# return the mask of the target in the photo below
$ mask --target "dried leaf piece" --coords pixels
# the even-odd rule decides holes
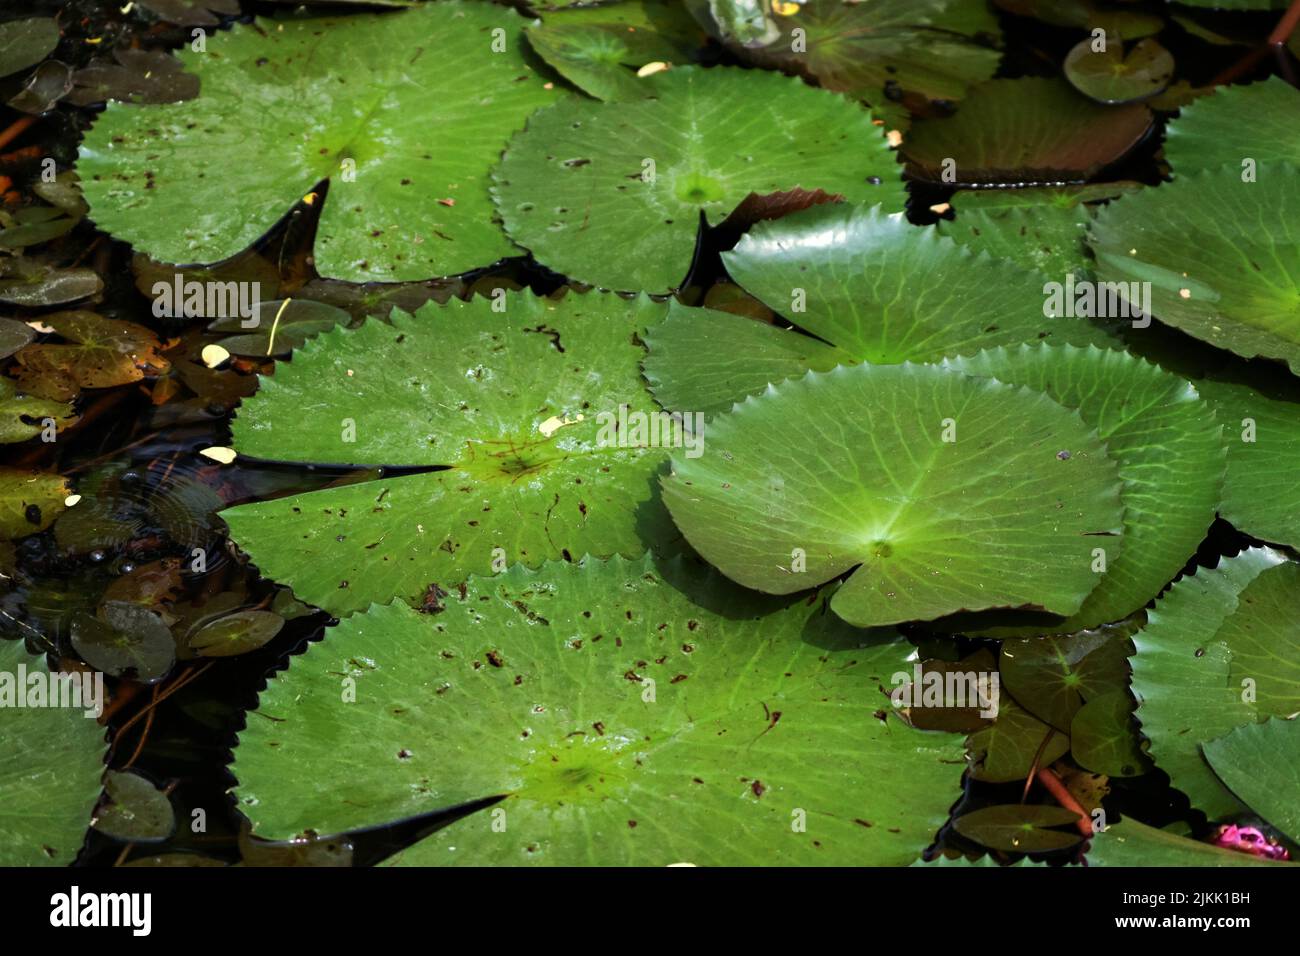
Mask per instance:
[[[150,330],[130,322],[107,319],[86,310],[58,312],[41,319],[69,344],[35,343],[17,353],[19,383],[34,394],[54,399],[71,397],[78,388],[105,388],[137,381],[166,371],[170,364],[159,352],[161,345]]]

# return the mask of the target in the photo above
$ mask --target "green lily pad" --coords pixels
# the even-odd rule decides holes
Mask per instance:
[[[989,848],[1009,852],[1030,853],[1063,849],[1078,844],[1083,839],[1077,831],[1069,832],[1050,828],[1075,825],[1079,814],[1061,807],[1029,805],[999,805],[979,809],[954,818],[952,827],[960,834]]]
[[[299,348],[310,338],[322,332],[350,323],[351,317],[346,311],[322,302],[294,298],[260,302],[255,315],[248,319],[238,316],[219,319],[208,326],[211,332],[237,332],[220,340],[219,344],[233,354],[263,358],[267,356],[282,357]]]
[[[8,379],[0,378],[0,443],[21,442],[41,433],[46,427],[45,420],[50,419],[57,431],[75,422],[78,417],[71,405],[21,394],[14,383]]]
[[[1074,719],[1084,702],[1124,688],[1127,675],[1128,642],[1107,629],[1100,629],[1064,637],[1047,637],[1003,642],[1001,649],[1000,669],[1003,686],[1021,706],[1065,734],[1069,734]]]
[[[1072,756],[1080,765],[1094,772],[1117,778],[1138,776],[1149,770],[1150,762],[1141,751],[1132,715],[1136,704],[1122,686],[1090,699],[1077,711],[1071,723],[1070,734]]]
[[[62,268],[33,259],[17,259],[6,262],[0,259],[0,301],[25,307],[44,307],[69,303],[98,294],[103,288],[103,281],[93,269],[82,267]]]
[[[932,619],[961,610],[1030,607],[1073,615],[1097,583],[1090,554],[1098,539],[1116,547],[1123,515],[1117,467],[1091,427],[1042,394],[932,366],[848,366],[781,384],[710,422],[705,454],[695,458],[674,455],[672,474],[663,480],[663,499],[688,541],[711,563],[740,584],[770,593],[799,592],[854,570],[830,603],[833,610],[858,627]]]
[[[1266,721],[1242,726],[1219,739],[1203,744],[1203,753],[1217,775],[1235,795],[1293,842],[1300,843],[1300,723],[1293,719],[1272,718]]]
[[[768,4],[760,0],[687,0],[687,6],[702,24],[720,39],[744,46],[751,46],[767,42],[776,36],[776,28],[768,15]]]
[[[417,605],[432,583],[447,589],[472,572],[487,573],[516,561],[531,565],[566,556],[629,554],[669,547],[678,537],[655,492],[654,476],[664,463],[666,451],[631,433],[620,443],[608,426],[623,405],[638,416],[656,410],[637,367],[644,353],[634,336],[662,316],[662,305],[593,293],[555,302],[526,295],[424,306],[414,317],[395,312],[391,325],[372,319],[356,330],[335,329],[311,340],[241,407],[232,427],[235,448],[241,455],[294,462],[416,467],[426,470],[235,507],[222,513],[234,539],[266,575],[291,586],[298,597],[340,616],[398,596]]]
[[[1156,318],[1210,344],[1248,358],[1262,356],[1286,361],[1293,371],[1300,371],[1300,327],[1295,320],[1300,284],[1300,169],[1285,163],[1259,163],[1255,181],[1244,181],[1241,166],[1225,167],[1177,177],[1172,183],[1127,197],[1102,209],[1093,224],[1090,239],[1101,281],[1150,283],[1150,307]]]
[[[1132,689],[1139,702],[1137,716],[1155,762],[1191,800],[1193,806],[1215,819],[1241,812],[1241,805],[1212,772],[1201,753],[1199,744],[1222,736],[1236,727],[1257,720],[1260,713],[1289,713],[1243,700],[1243,687],[1233,676],[1236,654],[1260,645],[1247,639],[1234,646],[1222,628],[1239,614],[1248,625],[1258,617],[1253,606],[1242,605],[1240,599],[1251,583],[1277,571],[1294,578],[1297,570],[1271,549],[1252,549],[1178,581],[1149,614],[1147,626],[1132,638],[1137,651],[1132,660]],[[1269,674],[1280,660],[1274,657]]]
[[[820,371],[851,360],[880,364],[938,360],[1003,345],[1036,342],[1107,345],[1117,342],[1090,320],[1045,315],[1043,278],[972,253],[929,229],[920,229],[878,207],[823,205],[754,227],[724,259],[729,273],[759,299],[832,347],[771,326],[752,324],[741,330],[736,322],[711,313],[692,315],[680,309],[648,334],[645,370],[659,402],[669,409],[713,412],[808,369]],[[737,342],[736,349],[703,348],[707,340]],[[749,367],[741,367],[742,358],[755,355]]]
[[[312,19],[259,20],[212,36],[204,54],[183,48],[180,61],[201,80],[201,96],[185,103],[139,106],[112,102],[85,137],[77,166],[95,224],[153,257],[168,262],[217,262],[250,246],[323,179],[330,184],[316,235],[315,266],[322,275],[353,281],[398,281],[461,273],[516,253],[493,219],[485,178],[510,136],[533,110],[556,97],[524,61],[523,17],[495,4],[449,0],[395,13]],[[430,146],[430,130],[455,129],[457,135]]]
[[[15,706],[11,701],[4,706],[5,733],[0,736],[0,852],[0,866],[70,865],[80,848],[99,793],[105,749],[103,729],[93,717],[85,717],[81,708]],[[26,652],[22,641],[4,640],[0,642],[0,694],[26,694],[28,687],[17,685],[20,666],[25,669],[28,682],[35,675],[47,676],[44,663]]]
[[[1087,254],[1086,228],[1094,213],[1087,203],[1114,198],[1143,187],[1134,181],[1062,187],[1029,187],[1020,189],[960,190],[951,199],[957,217],[953,220],[942,219],[935,225],[939,232],[976,252],[987,252],[996,258],[1008,259],[1060,282],[1070,272],[1080,277],[1090,277],[1092,264]]]
[[[225,657],[243,654],[263,646],[278,634],[285,622],[280,615],[266,611],[244,610],[222,617],[202,627],[189,638],[189,648],[204,657]]]
[[[1055,633],[1069,633],[1120,620],[1145,606],[1176,576],[1212,525],[1223,482],[1226,455],[1221,426],[1190,383],[1122,351],[1024,345],[1015,350],[995,349],[944,363],[959,371],[1041,391],[1060,404],[1077,409],[1085,422],[1094,427],[1119,465],[1125,506],[1123,551],[1112,557],[1107,540],[1094,541],[1101,580],[1078,613],[1064,621],[1050,624]]]
[[[1028,712],[1007,695],[1002,695],[997,718],[988,726],[970,735],[967,744],[971,764],[970,773],[974,779],[994,783],[1025,781],[1034,768],[1049,766],[1070,750],[1070,739]]]
[[[51,525],[65,507],[65,500],[72,492],[66,480],[59,475],[8,467],[0,467],[0,540],[18,539],[43,530]]]
[[[681,4],[667,0],[628,0],[617,3],[555,11],[545,14],[541,24],[528,27],[525,33],[532,48],[553,68],[581,90],[602,101],[642,97],[650,87],[635,75],[637,70],[653,62],[688,63],[692,52],[703,44],[703,32]]]
[[[1097,866],[1142,867],[1226,867],[1249,866],[1287,867],[1293,864],[1268,860],[1246,853],[1224,849],[1151,827],[1130,818],[1109,826],[1102,832],[1094,835],[1087,856],[1088,864]]]
[[[914,92],[933,100],[959,100],[971,86],[990,79],[998,67],[1001,53],[991,45],[1000,32],[994,16],[971,16],[983,5],[945,0],[880,0],[870,3],[847,3],[842,0],[807,0],[788,16],[774,12],[769,19],[779,34],[767,44],[742,48],[741,55],[758,64],[804,75],[824,88],[848,93],[880,104],[886,96]]]
[[[74,649],[86,662],[112,676],[128,678],[146,684],[156,683],[169,673],[176,661],[176,647],[171,632],[156,611],[147,607],[119,601],[104,602],[98,618],[83,614],[73,617],[71,641]]]
[[[538,112],[512,141],[494,174],[496,206],[510,236],[547,266],[579,281],[610,289],[662,293],[680,287],[687,275],[701,222],[717,226],[750,195],[816,188],[852,201],[883,201],[891,209],[901,209],[904,197],[895,157],[867,111],[838,95],[808,87],[799,80],[765,72],[686,67],[647,77],[653,99],[603,104],[574,98]]]
[[[1219,511],[1222,517],[1244,532],[1266,541],[1300,547],[1300,512],[1287,495],[1279,495],[1275,491],[1300,473],[1300,404],[1270,398],[1245,385],[1205,380],[1197,382],[1197,388],[1214,408],[1223,425],[1228,458],[1227,471]]]
[[[731,410],[735,402],[762,391],[770,384],[801,376],[810,370],[821,372],[856,361],[853,355],[792,329],[788,330],[716,310],[687,308],[673,299],[666,320],[648,330],[646,341],[649,352],[643,364],[645,375],[657,400],[666,408],[712,415]],[[717,347],[719,341],[728,343],[724,350]]]
[[[1224,174],[1240,176],[1244,160],[1251,158],[1256,164],[1270,162],[1294,162],[1300,149],[1300,91],[1279,77],[1243,86],[1220,87],[1213,95],[1203,97],[1184,109],[1178,118],[1170,122],[1166,133],[1165,156],[1178,177],[1228,166],[1236,168]],[[1249,128],[1243,127],[1243,117],[1249,117]]]
[[[97,811],[91,825],[100,832],[116,840],[133,843],[151,843],[164,841],[174,833],[176,826],[175,813],[169,797],[143,776],[129,771],[109,771],[104,779],[108,802]]]
[[[502,801],[439,830],[392,861],[409,865],[603,865],[908,864],[931,842],[960,789],[960,736],[913,730],[891,713],[882,685],[906,665],[912,646],[890,634],[865,635],[845,627],[816,603],[763,600],[677,561],[662,563],[649,558],[549,564],[536,573],[517,567],[492,578],[470,577],[464,596],[450,595],[443,610],[429,617],[396,602],[347,619],[269,683],[234,752],[235,797],[261,837],[290,838],[308,829],[332,834],[503,795]]]
[[[1167,88],[1173,77],[1175,62],[1171,53],[1156,40],[1149,38],[1138,41],[1126,52],[1120,42],[1109,42],[1103,52],[1093,50],[1093,39],[1087,38],[1073,47],[1064,61],[1064,72],[1071,85],[1090,98],[1104,104],[1118,104],[1142,101],[1157,95]]]
[[[1087,99],[1062,80],[1041,78],[995,79],[974,88],[951,117],[917,120],[902,146],[912,174],[929,181],[966,185],[998,183],[1070,181],[1092,178],[1104,167],[1122,158],[1143,138],[1153,121],[1149,109],[1139,104],[1106,107]]]
[[[77,309],[43,316],[40,322],[66,341],[33,343],[17,353],[15,374],[22,390],[53,400],[65,400],[75,395],[80,388],[105,388],[139,381],[149,374],[158,374],[167,370],[170,362],[161,355],[161,344],[150,329],[130,322],[104,318],[92,312]]]
[[[0,23],[0,77],[8,76],[26,69],[40,62],[56,48],[60,39],[60,31],[55,18],[37,17]]]
[[[1108,38],[1130,40],[1160,32],[1165,24],[1161,17],[1139,11],[1101,9],[1091,0],[994,0],[998,7],[1014,14],[1034,18],[1056,26],[1105,30]]]

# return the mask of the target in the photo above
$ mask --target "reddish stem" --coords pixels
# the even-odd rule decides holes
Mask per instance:
[[[1053,796],[1061,806],[1077,814],[1079,818],[1076,822],[1076,826],[1085,838],[1090,838],[1093,834],[1091,819],[1078,802],[1070,793],[1058,776],[1049,768],[1041,768],[1037,771],[1036,778]]]

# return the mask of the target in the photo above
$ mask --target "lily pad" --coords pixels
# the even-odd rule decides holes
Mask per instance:
[[[97,811],[91,825],[100,832],[116,840],[133,843],[151,843],[164,841],[174,833],[176,824],[175,813],[169,798],[151,782],[137,773],[128,771],[109,771],[104,779],[108,802]]]
[[[459,273],[487,265],[515,251],[493,220],[485,178],[508,138],[533,110],[556,97],[524,61],[523,17],[500,5],[449,0],[391,14],[256,21],[212,36],[204,54],[182,49],[179,60],[201,81],[202,93],[191,102],[150,106],[111,103],[83,140],[78,166],[92,217],[101,228],[157,259],[172,262],[217,262],[242,251],[270,229],[299,199],[324,179],[330,184],[316,235],[314,262],[321,275],[353,281],[399,281]],[[430,130],[456,129],[456,136],[431,147]]]
[[[1064,72],[1071,85],[1090,98],[1104,104],[1118,104],[1142,101],[1157,95],[1167,88],[1173,76],[1175,64],[1172,54],[1155,39],[1148,38],[1139,41],[1126,51],[1120,42],[1108,43],[1104,51],[1093,50],[1093,41],[1089,37],[1072,48],[1064,63]]]
[[[639,69],[651,63],[680,64],[690,62],[691,53],[703,44],[703,32],[680,3],[663,0],[628,0],[594,7],[580,7],[546,13],[542,23],[527,27],[526,34],[531,47],[554,69],[584,92],[600,100],[634,99],[645,94],[651,87],[636,76]]]
[[[37,343],[27,346],[16,355],[16,375],[20,386],[33,394],[57,400],[65,400],[75,395],[79,388],[105,388],[141,380],[148,374],[158,374],[169,369],[169,361],[160,354],[161,344],[149,329],[126,321],[107,319],[90,312],[77,310],[42,316],[41,322],[67,343]]]
[[[1026,780],[1035,767],[1049,766],[1070,750],[1070,738],[1036,718],[1007,695],[1002,695],[997,718],[989,725],[969,736],[967,744],[971,763],[970,774],[976,780],[994,783],[1003,783]]]
[[[268,685],[235,750],[235,797],[261,837],[284,839],[304,832],[338,833],[503,795],[503,801],[449,825],[391,861],[408,865],[604,865],[907,864],[930,843],[960,788],[960,736],[914,730],[891,714],[881,684],[905,665],[912,646],[890,634],[865,635],[845,627],[816,604],[758,599],[697,568],[648,558],[549,564],[536,573],[518,567],[490,579],[475,577],[433,617],[397,603],[348,618]]]
[[[895,158],[866,110],[840,96],[776,74],[730,68],[706,69],[687,67],[648,77],[653,99],[604,104],[573,98],[536,113],[511,143],[494,174],[496,207],[510,236],[545,265],[576,280],[609,289],[663,293],[680,287],[687,276],[700,225],[718,225],[752,193],[763,195],[794,189],[819,190],[853,201],[880,201],[893,210],[902,208],[904,195]]]
[[[1092,263],[1087,253],[1086,232],[1094,211],[1087,203],[1114,198],[1141,188],[1140,183],[1124,181],[1111,184],[1092,184],[1064,187],[1030,187],[1018,189],[960,190],[951,199],[957,217],[953,220],[942,219],[935,225],[939,232],[976,252],[984,251],[997,258],[1008,259],[1062,283],[1070,272],[1081,278],[1091,276]]]
[[[1202,745],[1205,757],[1224,784],[1248,806],[1295,843],[1300,843],[1300,721],[1275,718],[1260,723],[1243,725],[1221,738]]]
[[[1250,854],[1228,850],[1151,827],[1130,818],[1109,826],[1102,832],[1094,835],[1087,856],[1088,863],[1095,866],[1146,867],[1219,867],[1252,866],[1286,867],[1292,864],[1267,860]]]
[[[1267,713],[1290,713],[1284,700],[1248,703],[1234,668],[1245,667],[1269,687],[1281,661],[1290,653],[1285,642],[1272,649],[1250,637],[1248,628],[1279,625],[1258,612],[1265,606],[1241,604],[1242,595],[1253,582],[1262,579],[1272,599],[1274,587],[1290,582],[1262,576],[1280,573],[1293,580],[1299,570],[1271,549],[1252,549],[1178,581],[1149,614],[1148,625],[1132,638],[1138,653],[1132,658],[1132,689],[1139,702],[1137,716],[1155,762],[1192,801],[1193,806],[1215,819],[1241,812],[1240,802],[1220,783],[1203,758],[1199,746]],[[1273,655],[1263,674],[1250,661]],[[1238,617],[1242,618],[1232,634],[1224,632],[1225,625]]]
[[[1089,699],[1076,713],[1071,724],[1070,736],[1072,757],[1082,766],[1112,778],[1139,776],[1149,768],[1150,762],[1141,751],[1132,717],[1135,704],[1123,686]]]
[[[960,834],[989,848],[1009,852],[1027,853],[1059,850],[1078,844],[1082,838],[1077,831],[1068,832],[1051,828],[1074,825],[1079,814],[1061,807],[1029,805],[1000,805],[979,809],[954,818],[952,827]]]
[[[1111,282],[1149,282],[1152,312],[1158,319],[1210,344],[1248,358],[1262,356],[1286,361],[1293,371],[1300,371],[1300,328],[1295,319],[1300,286],[1300,169],[1285,163],[1260,163],[1249,181],[1240,165],[1179,176],[1171,183],[1127,197],[1102,209],[1093,224],[1090,238],[1100,280]]]
[[[47,418],[57,431],[75,422],[78,416],[70,405],[21,394],[12,381],[0,377],[0,443],[11,443],[24,441],[45,431]]]
[[[204,626],[189,638],[189,648],[204,657],[225,657],[243,654],[263,646],[278,634],[285,622],[280,615],[266,611],[254,610],[244,610],[223,617]]]
[[[129,678],[145,684],[154,683],[165,677],[175,663],[175,643],[170,631],[154,609],[123,602],[109,601],[100,608],[100,618],[83,614],[74,618],[72,624],[72,645],[84,661],[112,676]]]
[[[5,705],[5,733],[0,736],[0,812],[0,866],[69,865],[80,849],[99,792],[105,748],[103,730],[95,719],[83,716],[83,710],[58,707],[17,707],[10,703]],[[43,662],[27,653],[21,641],[0,640],[0,693],[26,694],[27,686],[17,686],[19,668],[24,668],[29,682],[37,674],[42,681],[48,676]]]
[[[634,335],[663,315],[661,305],[594,293],[553,302],[527,295],[425,306],[413,317],[395,312],[391,325],[373,319],[358,329],[326,331],[309,342],[241,408],[233,426],[234,446],[240,455],[299,462],[413,467],[421,471],[231,508],[223,513],[234,538],[266,575],[291,586],[299,598],[341,615],[397,596],[417,605],[433,582],[447,590],[471,572],[486,573],[517,561],[532,565],[554,558],[633,553],[669,547],[678,537],[654,490],[654,476],[664,463],[666,451],[630,434],[620,441],[609,426],[624,405],[633,417],[656,411],[638,368],[643,352]]]
[[[902,147],[912,174],[929,181],[965,185],[1070,181],[1092,178],[1104,167],[1122,158],[1142,139],[1152,124],[1152,113],[1140,104],[1106,107],[1087,99],[1062,80],[1041,78],[994,79],[973,89],[952,117],[917,120]]]
[[[1178,573],[1212,525],[1223,482],[1226,453],[1220,424],[1191,384],[1123,351],[1025,345],[1015,349],[990,350],[945,363],[955,370],[1041,391],[1062,405],[1076,409],[1087,424],[1096,428],[1110,455],[1117,459],[1124,486],[1121,496],[1125,506],[1123,551],[1112,557],[1109,542],[1100,539],[1093,542],[1101,581],[1077,614],[1050,627],[1057,633],[1068,633],[1120,620],[1147,605]]]
[[[1224,426],[1228,460],[1225,484],[1219,508],[1220,515],[1239,529],[1262,540],[1300,548],[1300,512],[1286,495],[1275,493],[1300,472],[1300,404],[1267,397],[1247,385],[1206,380],[1197,382],[1197,388],[1214,408]]]
[[[1181,115],[1170,123],[1166,133],[1165,156],[1177,177],[1229,166],[1236,168],[1223,174],[1240,176],[1244,160],[1249,159],[1256,163],[1275,162],[1295,162],[1300,145],[1300,91],[1279,77],[1243,86],[1220,87],[1213,95],[1203,97],[1181,111]],[[1244,117],[1249,117],[1249,127],[1243,125]]]
[[[1074,719],[1084,702],[1124,688],[1127,672],[1128,642],[1109,630],[1097,630],[1064,637],[1048,637],[1003,642],[1001,649],[1000,669],[1003,686],[1025,708],[1063,733],[1069,734]]]
[[[831,601],[832,610],[859,627],[932,619],[961,610],[1031,607],[1073,615],[1097,583],[1090,552],[1098,540],[1117,546],[1123,512],[1118,471],[1095,432],[1072,412],[1039,393],[930,366],[846,366],[776,386],[710,422],[705,453],[695,458],[674,455],[672,474],[663,480],[664,500],[688,541],[711,563],[740,584],[770,593],[792,593],[854,571]]]
[[[740,332],[736,323],[709,312],[694,315],[679,309],[646,337],[650,352],[644,367],[658,400],[668,409],[696,411],[726,410],[733,403],[809,368],[820,371],[851,360],[893,365],[905,361],[933,361],[997,346],[1042,341],[1105,345],[1116,341],[1090,320],[1046,315],[1043,278],[976,255],[928,229],[920,229],[878,207],[823,205],[754,228],[723,260],[730,274],[752,294],[834,348],[774,327],[753,324]],[[742,335],[735,349],[704,348],[705,341],[732,341],[731,335]],[[750,368],[737,367],[750,353],[756,356]]]
[[[869,4],[838,0],[806,0],[786,15],[774,11],[769,20],[779,34],[765,45],[744,47],[739,53],[753,62],[806,76],[826,89],[849,93],[877,104],[911,91],[933,100],[950,101],[960,99],[970,87],[991,78],[999,65],[1000,53],[993,45],[1000,31],[993,16],[972,16],[979,4],[939,0],[878,0]]]
[[[60,32],[56,19],[47,17],[27,18],[0,23],[0,77],[8,76],[34,66],[55,50],[60,40]]]
[[[31,259],[17,259],[7,263],[0,259],[0,301],[25,307],[44,307],[71,303],[99,293],[103,287],[103,281],[93,269],[82,267],[63,268]]]
[[[315,335],[351,323],[351,316],[343,310],[322,302],[294,298],[260,302],[254,316],[246,319],[237,315],[220,319],[207,326],[211,332],[237,332],[222,339],[217,343],[233,354],[262,358],[269,356],[282,357],[299,348]]]
[[[50,526],[65,507],[64,501],[72,492],[66,480],[59,475],[8,467],[0,467],[0,540],[17,539],[41,531]]]

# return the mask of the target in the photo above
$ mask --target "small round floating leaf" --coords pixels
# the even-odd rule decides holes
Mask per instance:
[[[1235,795],[1272,826],[1283,833],[1293,842],[1300,843],[1300,720],[1275,718],[1241,726],[1223,737],[1203,744],[1203,753],[1216,774]]]
[[[1082,841],[1078,831],[1070,832],[1050,828],[1074,825],[1079,814],[1061,807],[1029,805],[1000,805],[982,808],[962,815],[953,820],[953,828],[963,836],[992,849],[1008,852],[1029,853],[1064,849]]]
[[[614,433],[623,405],[631,421],[645,421],[656,409],[638,367],[644,353],[635,336],[664,314],[658,303],[595,293],[552,301],[526,294],[510,296],[502,313],[487,299],[426,305],[413,317],[395,312],[391,324],[372,319],[356,330],[334,329],[311,340],[241,407],[233,426],[234,445],[240,456],[310,463],[417,467],[425,470],[230,508],[223,513],[234,539],[266,575],[291,586],[300,598],[339,616],[397,596],[418,605],[432,583],[447,589],[467,576],[517,561],[534,566],[548,559],[672,548],[678,536],[655,493],[654,478],[667,453],[643,435]]]
[[[1132,195],[1101,209],[1092,226],[1090,242],[1097,261],[1098,279],[1126,284],[1150,283],[1150,310],[1159,320],[1213,345],[1249,359],[1260,356],[1286,361],[1293,372],[1300,371],[1300,323],[1295,322],[1300,295],[1300,169],[1286,163],[1260,162],[1249,180],[1239,164],[1176,177],[1173,182]]]
[[[119,841],[133,843],[151,843],[165,841],[175,832],[176,824],[175,813],[169,798],[151,782],[137,773],[128,771],[109,771],[105,779],[107,803],[96,812],[92,825],[98,831]]]
[[[225,616],[204,626],[189,638],[189,647],[203,657],[225,657],[243,654],[263,646],[278,634],[284,624],[284,620],[280,615],[266,611],[248,610]]]
[[[323,179],[329,182],[313,251],[319,273],[352,282],[413,280],[464,272],[516,253],[493,218],[485,179],[511,133],[522,127],[528,114],[557,97],[524,60],[523,18],[508,8],[488,3],[447,1],[390,14],[359,14],[345,19],[289,18],[236,25],[211,37],[202,53],[183,47],[179,59],[201,82],[200,96],[184,103],[143,106],[112,102],[85,136],[77,166],[93,219],[102,229],[160,260],[181,263],[222,261],[252,245]],[[456,136],[438,138],[435,131],[451,129]]]
[[[1104,167],[1122,158],[1144,137],[1152,122],[1152,113],[1140,104],[1112,107],[1101,106],[1076,92],[1064,80],[1040,78],[994,79],[973,89],[952,117],[917,120],[902,147],[914,175],[934,182],[952,182],[944,178],[945,160],[953,160],[955,181],[960,184],[1050,182],[1091,178]]]
[[[830,606],[853,625],[866,626],[935,618],[964,609],[1031,607],[1072,615],[1099,581],[1090,568],[1092,546],[1099,539],[1117,547],[1123,512],[1117,467],[1094,432],[1078,416],[1041,394],[931,366],[858,365],[783,383],[711,421],[700,457],[673,456],[673,473],[663,480],[664,500],[688,541],[709,561],[740,584],[771,593],[799,592],[854,570]]]
[[[83,614],[75,617],[72,624],[72,646],[86,662],[112,676],[129,678],[146,684],[155,682],[165,677],[175,663],[176,648],[172,634],[157,612],[142,606],[116,601],[104,602],[101,610],[102,618]]]
[[[1103,52],[1093,50],[1093,42],[1090,38],[1081,41],[1069,52],[1064,63],[1065,76],[1075,88],[1092,99],[1105,104],[1118,104],[1144,100],[1157,95],[1169,85],[1176,65],[1172,54],[1156,40],[1148,38],[1139,41],[1126,52],[1120,42],[1109,42]]]
[[[0,640],[0,701],[4,701],[4,734],[0,736],[0,851],[0,866],[68,865],[72,863],[82,843],[99,792],[105,748],[103,731],[93,715],[86,717],[82,699],[73,708],[53,706],[16,706],[16,696],[30,693],[28,683],[34,675],[49,679],[43,662],[27,653],[21,640]],[[25,669],[27,680],[19,684],[20,667]]]
[[[494,174],[496,206],[510,236],[545,265],[577,280],[609,289],[663,293],[680,287],[689,269],[702,217],[708,225],[718,225],[752,193],[766,195],[802,187],[857,201],[882,201],[891,209],[901,209],[904,197],[896,161],[867,110],[837,94],[811,88],[799,80],[766,72],[686,67],[639,80],[649,86],[653,99],[604,104],[573,98],[532,115],[525,131],[515,136]]]
[[[960,790],[960,736],[912,729],[893,715],[882,685],[906,665],[912,646],[889,633],[866,635],[846,627],[818,604],[757,598],[696,567],[645,559],[551,563],[536,573],[517,567],[492,578],[469,578],[464,596],[452,592],[439,614],[423,615],[398,602],[349,617],[269,683],[236,748],[234,795],[259,836],[285,840],[310,829],[327,834],[393,821],[502,794],[506,799],[444,828],[391,861],[408,865],[705,865],[826,864],[906,865],[930,843]]]

